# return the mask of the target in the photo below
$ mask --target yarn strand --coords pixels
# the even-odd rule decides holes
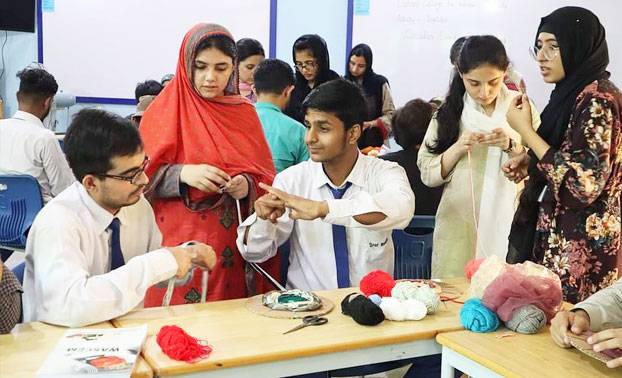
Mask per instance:
[[[469,180],[471,196],[471,200],[473,216],[475,231],[475,257],[477,257],[477,253],[478,247],[482,252],[485,257],[489,256],[484,247],[478,243],[480,239],[479,230],[479,225],[476,213],[475,197],[474,188],[473,167],[472,162],[471,151],[469,148],[467,151],[467,156],[469,168]]]

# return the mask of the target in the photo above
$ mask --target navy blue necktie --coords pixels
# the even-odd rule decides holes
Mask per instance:
[[[110,244],[111,250],[111,271],[122,266],[125,264],[124,259],[121,248],[120,239],[120,222],[118,218],[114,218],[108,228],[111,232],[111,240]]]
[[[350,287],[348,250],[346,234],[346,230],[344,226],[338,225],[332,225],[333,243],[336,265],[338,288]],[[344,187],[340,189],[335,189],[328,185],[327,185],[335,199],[341,199],[347,190],[352,185],[348,181]]]

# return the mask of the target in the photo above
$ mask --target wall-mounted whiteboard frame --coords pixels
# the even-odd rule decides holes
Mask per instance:
[[[270,57],[274,57],[276,49],[276,16],[277,0],[87,0],[56,0],[51,2],[53,9],[42,9],[42,0],[38,0],[37,9],[38,35],[38,60],[56,77],[62,91],[76,95],[78,103],[135,104],[133,93],[136,84],[147,79],[160,79],[164,74],[175,72],[181,42],[186,31],[199,22],[211,22],[221,24],[229,29],[236,39],[250,37],[260,40]]]

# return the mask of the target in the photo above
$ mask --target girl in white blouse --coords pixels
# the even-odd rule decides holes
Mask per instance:
[[[431,187],[445,185],[443,195],[437,211],[433,245],[432,276],[440,278],[463,276],[463,268],[470,259],[496,254],[504,259],[507,252],[507,240],[514,211],[518,186],[504,178],[501,166],[509,157],[522,151],[520,136],[506,123],[506,114],[511,101],[519,92],[510,91],[504,84],[504,76],[510,62],[502,42],[493,36],[470,36],[464,43],[459,53],[449,91],[444,102],[431,122],[418,155],[417,163],[420,169],[423,183]],[[534,126],[539,124],[538,112],[534,112]]]

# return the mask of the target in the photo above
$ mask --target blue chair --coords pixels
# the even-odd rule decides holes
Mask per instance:
[[[14,274],[20,283],[20,285],[23,285],[23,281],[25,268],[25,262],[22,262],[16,266],[12,269],[13,274]]]
[[[34,177],[27,175],[0,175],[0,249],[2,247],[13,250],[25,250],[27,234],[37,214],[43,206],[43,202],[39,184]]]
[[[433,248],[433,233],[435,225],[435,216],[415,216],[407,228],[403,230],[394,230],[392,234],[395,251],[394,279],[429,279],[431,276],[431,260]]]

